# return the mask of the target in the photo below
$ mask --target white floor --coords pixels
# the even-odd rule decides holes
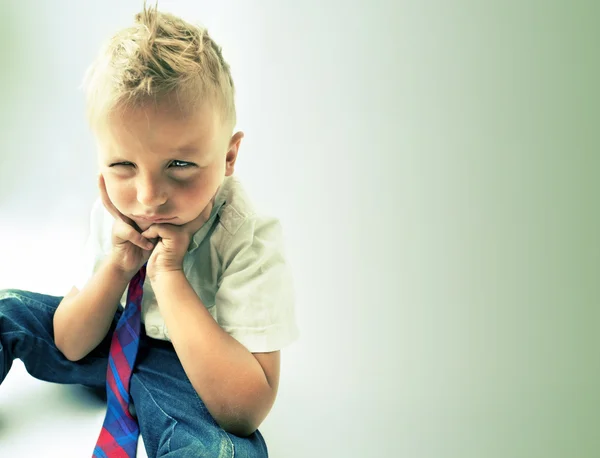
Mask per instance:
[[[29,376],[21,362],[17,360],[0,390],[0,448],[2,457],[18,457],[77,458],[90,456],[102,424],[104,413],[104,403],[85,387],[58,385],[39,381]],[[141,443],[137,457],[147,458]]]

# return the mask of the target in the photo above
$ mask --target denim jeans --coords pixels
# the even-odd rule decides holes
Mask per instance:
[[[139,351],[130,384],[130,393],[146,450],[149,458],[158,457],[182,458],[213,457],[259,458],[268,457],[266,443],[259,431],[243,438],[226,432],[215,421],[189,381],[171,343],[150,338],[145,333],[142,326]],[[53,315],[62,298],[17,290],[0,291],[0,385],[6,376],[15,358],[22,360],[29,374],[38,379],[55,383],[84,385],[99,390],[105,390],[107,361],[111,337],[122,310],[117,311],[110,330],[106,337],[93,351],[80,361],[74,362],[67,360],[54,344],[53,331]],[[95,444],[90,444],[91,455]]]

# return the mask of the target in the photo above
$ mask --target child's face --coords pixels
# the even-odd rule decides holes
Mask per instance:
[[[184,117],[178,109],[167,103],[156,106],[150,104],[142,108],[123,110],[111,118],[98,140],[100,170],[104,178],[108,195],[115,207],[124,215],[132,219],[143,230],[155,223],[184,224],[194,220],[203,212],[210,212],[214,197],[225,176],[232,175],[242,133],[238,133],[231,138],[209,104]]]

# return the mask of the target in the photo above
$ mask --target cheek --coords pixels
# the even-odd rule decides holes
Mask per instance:
[[[135,197],[134,189],[130,186],[125,185],[123,181],[116,179],[107,179],[105,178],[107,193],[111,201],[120,212],[124,213],[126,209],[131,202],[132,196]]]
[[[171,199],[175,198],[179,203],[184,204],[189,207],[197,207],[193,203],[201,204],[204,203],[212,198],[212,193],[215,187],[218,186],[218,182],[207,177],[202,178],[183,183],[179,183],[173,190],[171,194]],[[192,208],[189,209],[193,211]]]
[[[175,183],[172,189],[172,196],[182,195],[189,196],[197,196],[202,193],[202,190],[207,186],[206,179],[202,177],[195,177],[195,178]]]

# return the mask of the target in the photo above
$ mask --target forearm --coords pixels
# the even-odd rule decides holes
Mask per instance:
[[[261,366],[254,356],[242,345],[222,329],[215,321],[192,288],[182,272],[175,272],[161,275],[152,285],[171,340],[186,373],[195,389],[216,421],[229,432],[243,436],[250,434],[256,430],[271,408],[274,398],[273,391]]]
[[[55,342],[58,348],[69,360],[76,361],[84,357],[98,345],[106,335],[109,330],[121,297],[129,281],[128,276],[121,271],[107,258],[83,289],[72,296],[68,295],[60,303],[54,316],[54,330]]]

